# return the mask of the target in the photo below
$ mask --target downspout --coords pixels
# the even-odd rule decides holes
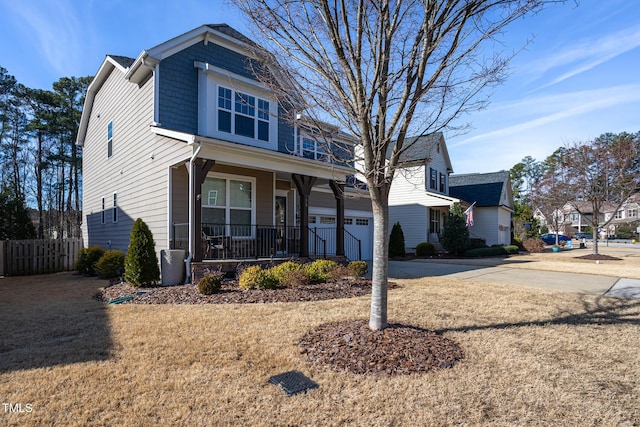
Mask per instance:
[[[186,267],[186,278],[185,283],[187,284],[191,283],[191,271],[190,264],[195,248],[195,244],[193,232],[194,212],[194,177],[193,164],[197,157],[202,147],[202,141],[200,141],[197,148],[193,154],[189,161],[189,255],[185,261]]]

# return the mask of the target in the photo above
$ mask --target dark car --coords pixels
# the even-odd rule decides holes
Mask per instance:
[[[592,239],[593,237],[592,233],[582,232],[578,232],[574,234],[573,238],[580,240],[584,238],[585,239]]]
[[[552,233],[545,233],[540,236],[540,239],[544,241],[546,245],[555,245],[556,243],[556,234]],[[568,236],[562,235],[558,235],[558,243],[569,241],[571,240]]]

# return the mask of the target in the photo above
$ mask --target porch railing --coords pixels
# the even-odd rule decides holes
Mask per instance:
[[[204,259],[244,259],[274,257],[296,257],[300,255],[300,227],[292,226],[278,226],[242,225],[202,223],[200,243],[202,247]],[[308,236],[308,253],[310,258],[325,258],[336,254],[336,227],[311,227],[307,230]],[[172,249],[183,249],[188,251],[188,223],[174,223],[170,244]],[[345,229],[345,254],[349,260],[360,259],[361,255],[361,242]]]

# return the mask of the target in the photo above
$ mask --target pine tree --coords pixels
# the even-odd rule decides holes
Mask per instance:
[[[141,287],[153,286],[159,278],[160,274],[158,264],[158,259],[155,250],[155,245],[152,233],[146,224],[142,219],[138,218],[133,225],[130,237],[130,241],[125,261],[125,273],[124,277],[125,281],[135,286],[143,286]]]

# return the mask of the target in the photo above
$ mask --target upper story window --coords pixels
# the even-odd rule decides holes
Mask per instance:
[[[624,211],[620,210],[616,212],[614,216],[615,219],[622,219],[623,217],[623,212]]]
[[[430,174],[429,184],[429,188],[433,190],[437,190],[437,171],[434,169],[433,168],[429,168]]]
[[[445,193],[446,187],[446,177],[444,174],[440,173],[439,176],[440,180],[439,184],[440,186],[439,190],[441,193]]]
[[[321,143],[307,136],[302,135],[301,140],[301,145],[300,150],[302,157],[310,159],[318,160],[326,162],[330,162],[330,159]]]
[[[633,218],[637,217],[637,209],[628,209],[627,212],[627,217],[629,218]]]
[[[102,197],[101,200],[101,224],[105,224],[106,220],[105,215],[106,217],[105,208],[105,197]]]
[[[571,213],[570,216],[570,221],[573,222],[578,222],[579,220],[579,214],[577,213]]]
[[[218,86],[218,100],[217,104],[218,114],[218,131],[267,142],[269,141],[270,131],[270,102],[246,93],[227,88],[222,86]]]
[[[109,122],[107,128],[108,126],[107,133],[107,152],[108,158],[112,156],[113,152],[113,126],[112,122]]]

